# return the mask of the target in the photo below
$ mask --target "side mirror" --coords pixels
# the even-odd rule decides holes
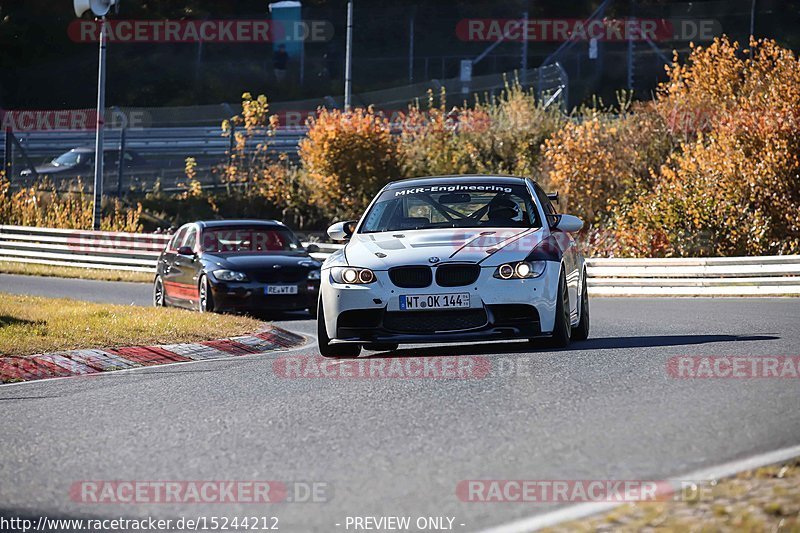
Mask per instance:
[[[182,246],[177,249],[177,254],[183,256],[190,256],[190,257],[195,255],[194,251],[191,247],[187,246]]]
[[[314,253],[318,253],[320,252],[320,248],[317,244],[311,243],[305,247],[305,249],[309,254]]]
[[[331,239],[341,241],[349,239],[355,230],[357,221],[347,221],[345,222],[339,222],[329,227],[327,233]]]
[[[557,229],[565,232],[572,233],[580,231],[583,227],[583,221],[579,218],[572,215],[565,215],[559,215],[559,219],[555,227]]]

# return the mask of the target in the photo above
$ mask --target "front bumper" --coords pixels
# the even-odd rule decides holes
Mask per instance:
[[[211,289],[215,307],[219,311],[285,311],[309,309],[315,309],[317,304],[320,284],[319,280],[310,280],[302,282],[292,283],[269,284],[254,282],[227,282],[217,281],[211,284]],[[277,285],[298,286],[298,294],[272,295],[266,294],[266,285]]]
[[[376,282],[368,285],[349,285],[336,283],[330,278],[329,271],[324,271],[321,292],[327,333],[332,342],[393,343],[415,343],[518,339],[550,335],[554,328],[556,299],[560,264],[553,262],[539,278],[520,280],[502,280],[493,277],[495,268],[482,268],[478,280],[472,285],[457,287],[440,287],[435,284],[419,289],[400,288],[392,285],[387,272],[376,272]],[[470,308],[454,310],[402,311],[399,306],[400,295],[449,294],[470,292]]]

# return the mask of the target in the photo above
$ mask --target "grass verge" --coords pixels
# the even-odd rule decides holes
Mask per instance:
[[[259,329],[261,322],[250,317],[196,313],[185,310],[99,304],[66,299],[56,299],[0,293],[0,355],[30,355],[70,349],[95,348],[105,348],[203,341],[253,333]]]
[[[732,532],[739,531],[762,532],[800,532],[800,457],[782,464],[774,465],[740,473],[733,477],[710,483],[708,488],[700,497],[688,498],[676,501],[627,504],[604,514],[577,521],[566,522],[556,527],[543,529],[549,532],[620,532],[658,531],[665,533],[676,533],[688,531],[707,532]]]
[[[153,282],[154,274],[149,273],[107,270],[45,265],[0,261],[0,273],[6,274],[85,279],[107,281],[149,282]]]

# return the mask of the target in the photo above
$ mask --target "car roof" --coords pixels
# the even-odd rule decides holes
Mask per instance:
[[[89,146],[84,146],[82,147],[77,147],[70,150],[68,152],[83,153],[94,153],[96,148]],[[119,147],[108,147],[108,146],[104,148],[104,152],[119,152]],[[137,153],[132,150],[126,148],[126,152],[133,154]]]
[[[469,175],[455,175],[433,176],[421,177],[405,179],[389,183],[386,187],[387,190],[412,186],[426,186],[456,184],[464,182],[473,182],[479,179],[482,183],[493,184],[522,184],[527,178],[517,176],[503,175],[491,175],[471,174]]]
[[[230,220],[216,220],[198,221],[194,223],[205,229],[213,229],[229,227],[248,226],[259,226],[267,228],[273,228],[278,227],[285,228],[284,224],[278,221],[274,220],[237,219]]]

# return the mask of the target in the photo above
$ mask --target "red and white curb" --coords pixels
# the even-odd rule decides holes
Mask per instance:
[[[264,330],[257,334],[203,342],[153,346],[101,349],[74,350],[29,356],[0,356],[0,383],[13,383],[91,374],[142,367],[216,359],[257,354],[298,347],[306,341],[304,337],[274,326],[269,326]]]

